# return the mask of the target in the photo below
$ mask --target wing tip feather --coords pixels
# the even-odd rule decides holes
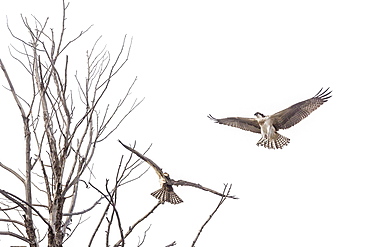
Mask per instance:
[[[216,123],[220,122],[217,120],[219,119],[217,119],[210,114],[207,116],[210,120],[211,120],[215,122]]]
[[[331,91],[328,92],[328,90],[331,88],[329,87],[323,91],[323,88],[321,88],[319,92],[314,96],[314,98],[318,98],[322,100],[324,102],[329,101],[327,100],[333,96],[331,95],[329,95],[333,92]]]

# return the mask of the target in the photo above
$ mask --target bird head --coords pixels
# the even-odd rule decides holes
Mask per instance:
[[[168,173],[166,172],[164,172],[163,175],[167,178],[169,179],[170,177]]]
[[[261,118],[265,117],[265,115],[259,112],[257,112],[254,114],[257,118]]]

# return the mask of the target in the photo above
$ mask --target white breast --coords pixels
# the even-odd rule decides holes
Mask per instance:
[[[272,120],[269,117],[265,117],[263,122],[262,120],[260,124],[261,128],[261,133],[265,138],[270,139],[271,135],[273,135],[275,133],[275,129],[272,124]]]
[[[159,179],[159,182],[161,186],[166,183],[166,179],[162,177]]]

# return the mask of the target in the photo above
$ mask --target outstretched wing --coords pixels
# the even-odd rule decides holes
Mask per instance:
[[[311,98],[293,105],[288,108],[274,114],[270,116],[273,122],[274,127],[277,129],[286,129],[291,127],[298,123],[305,118],[324,103],[331,97],[330,93],[333,91],[328,92],[329,88],[322,92],[323,87],[315,96]]]
[[[208,118],[216,122],[217,123],[226,125],[238,128],[256,133],[261,133],[260,127],[256,119],[252,118],[232,117],[227,118],[219,119],[214,118],[212,115],[208,115]]]
[[[161,168],[157,165],[150,159],[146,157],[140,153],[128,146],[124,144],[119,140],[118,140],[120,143],[122,145],[127,149],[138,156],[140,158],[149,164],[155,171],[160,178],[165,178],[164,174]]]
[[[172,185],[181,186],[189,186],[193,187],[206,191],[213,193],[219,196],[226,197],[234,199],[238,199],[237,197],[223,194],[216,191],[202,186],[202,185],[186,181],[182,180],[175,180],[171,179],[171,183]]]

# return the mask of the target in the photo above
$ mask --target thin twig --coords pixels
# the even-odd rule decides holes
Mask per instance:
[[[19,174],[9,167],[5,165],[1,162],[0,163],[0,167],[1,167],[13,174],[15,176],[25,185],[25,181],[23,177],[22,178]]]
[[[216,208],[205,222],[201,227],[192,244],[191,247],[194,247],[202,231],[206,225],[211,219],[217,211],[219,208],[224,202],[227,199],[231,189],[232,185],[230,183],[229,189],[228,187],[227,193],[225,193],[227,188],[228,184],[225,184],[224,190],[223,191],[223,195],[224,195],[221,199]]]
[[[63,216],[71,216],[80,215],[90,211],[96,206],[101,203],[99,202],[105,197],[101,197],[100,199],[95,202],[92,206],[84,210],[78,212],[68,213],[63,213]]]
[[[15,195],[11,193],[4,190],[0,189],[0,193],[2,194],[7,198],[18,205],[25,211],[26,211],[26,209],[24,205],[22,205],[22,203],[26,204],[29,207],[41,218],[44,223],[46,223],[51,229],[51,226],[47,220],[42,216],[40,212],[27,202]]]
[[[145,219],[151,214],[152,214],[157,207],[162,204],[159,200],[156,205],[145,215],[135,223],[131,226],[130,225],[129,229],[126,233],[124,237],[124,238],[128,238],[126,237],[132,232],[135,227]],[[122,242],[120,239],[113,247],[118,247]]]
[[[118,223],[118,226],[120,230],[121,239],[119,240],[122,242],[124,242],[125,237],[124,237],[122,228],[121,223],[121,221],[117,210],[116,207],[115,203],[108,197],[111,197],[110,193],[108,196],[106,195],[93,185],[90,183],[89,182],[90,186],[91,186],[101,194],[109,203],[113,208],[113,210],[116,215]],[[107,181],[108,183],[108,180]]]
[[[150,229],[151,225],[149,225],[149,226],[144,232],[143,238],[141,241],[139,236],[139,239],[137,247],[143,246],[142,245],[144,242],[146,238],[147,233]]]
[[[0,231],[0,235],[7,235],[17,238],[26,242],[30,244],[31,244],[31,241],[28,239],[22,236],[12,232],[6,231],[7,232],[3,231]]]
[[[176,241],[174,241],[168,245],[164,246],[167,247],[171,247],[176,245],[177,244]]]

